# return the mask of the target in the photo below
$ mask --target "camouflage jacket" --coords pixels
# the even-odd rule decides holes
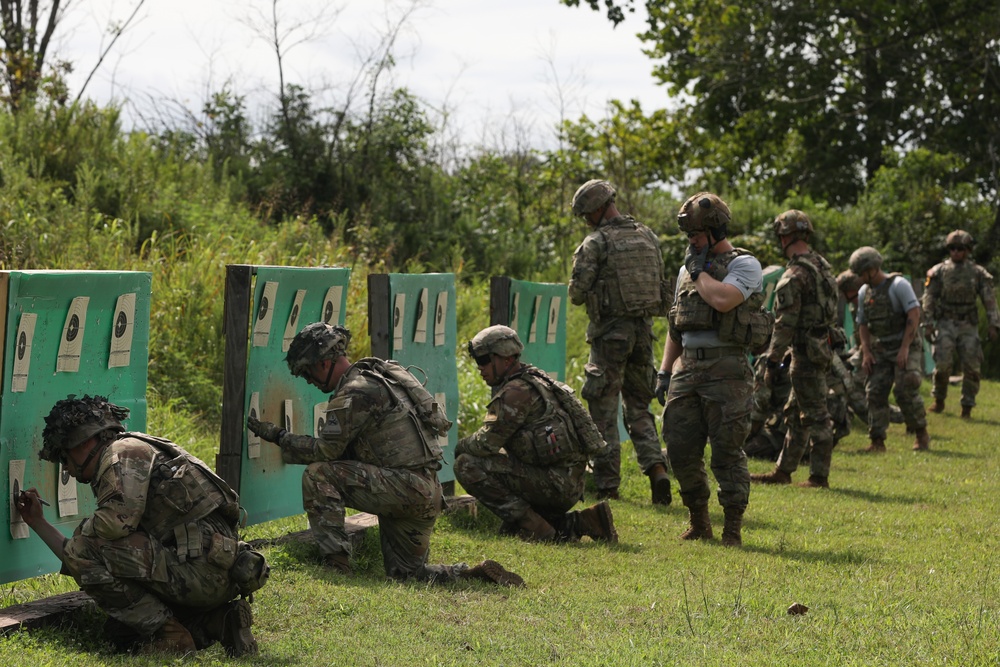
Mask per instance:
[[[768,357],[778,362],[791,344],[809,344],[808,337],[827,340],[830,328],[836,324],[836,314],[838,299],[836,282],[829,264],[821,255],[812,251],[793,256],[775,289],[774,309],[775,321]]]
[[[558,409],[558,400],[543,383],[533,380],[528,376],[542,372],[532,366],[524,364],[502,383],[488,406],[483,426],[475,433],[459,441],[455,454],[469,454],[482,457],[499,456],[501,448],[512,458],[530,465],[553,466],[583,465],[586,461],[574,434],[567,434],[567,425],[560,426],[552,419],[554,407]],[[545,426],[555,426],[547,429],[555,447],[547,447]]]
[[[282,460],[287,463],[306,464],[322,461],[352,460],[387,468],[440,469],[442,454],[435,435],[420,420],[416,407],[408,394],[362,359],[346,370],[330,397],[319,438],[288,433],[281,438]]]
[[[931,268],[926,275],[922,306],[926,320],[930,322],[942,319],[968,322],[974,324],[978,322],[977,296],[983,302],[990,325],[1000,327],[1000,317],[994,292],[993,277],[987,270],[970,259],[955,264],[950,258]]]
[[[238,497],[206,464],[172,443],[140,433],[125,433],[108,445],[100,455],[91,487],[97,501],[97,510],[80,526],[83,536],[115,540],[141,530],[150,534],[158,540],[167,540],[178,525],[198,521],[220,509],[219,520],[214,523],[220,527],[228,526],[234,530],[239,516]]]

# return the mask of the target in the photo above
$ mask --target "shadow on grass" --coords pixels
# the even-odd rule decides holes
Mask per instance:
[[[744,540],[743,551],[760,554],[765,554],[793,561],[808,563],[822,563],[832,565],[845,565],[856,566],[866,563],[876,563],[880,560],[873,555],[852,550],[827,551],[821,550],[813,551],[788,547],[781,544],[774,547],[766,547],[758,545],[748,544]]]

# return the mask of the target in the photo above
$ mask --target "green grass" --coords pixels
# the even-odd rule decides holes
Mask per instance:
[[[648,502],[648,486],[627,450],[622,500],[613,503],[621,543],[613,548],[586,542],[575,545],[536,545],[494,535],[499,522],[488,512],[443,517],[432,541],[432,562],[455,562],[495,558],[526,578],[526,590],[501,590],[470,582],[439,587],[385,581],[375,532],[369,530],[352,578],[329,573],[317,565],[313,548],[296,544],[267,550],[275,572],[254,603],[261,656],[241,663],[284,667],[296,665],[1000,665],[1000,539],[997,492],[1000,488],[999,383],[985,382],[973,423],[958,419],[958,396],[951,396],[946,414],[929,416],[932,451],[914,454],[901,425],[891,425],[885,456],[856,454],[867,441],[862,424],[835,449],[829,490],[754,486],[745,522],[743,550],[725,549],[718,543],[683,543],[677,537],[687,523],[683,507],[653,508]],[[69,626],[0,638],[0,665],[103,665],[228,664],[219,647],[179,660],[115,655],[97,638],[102,620],[99,613],[82,613]],[[4,604],[74,589],[68,577],[49,576],[10,585],[1,590]],[[277,535],[306,527],[301,516],[248,529],[248,537]],[[785,610],[796,601],[810,607],[804,616],[789,616]],[[722,509],[712,504],[716,534],[721,533]],[[769,470],[769,462],[751,461],[752,472]],[[804,480],[809,471],[800,468],[794,480]]]

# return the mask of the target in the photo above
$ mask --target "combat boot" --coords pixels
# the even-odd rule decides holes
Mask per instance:
[[[569,513],[573,528],[573,534],[577,539],[582,536],[587,536],[596,541],[618,543],[618,536],[614,525],[611,507],[606,501],[602,502],[580,511]]]
[[[961,419],[971,419],[972,406],[962,405]]]
[[[829,488],[828,478],[816,475],[810,475],[807,481],[796,484],[796,486],[803,488]]]
[[[352,572],[349,555],[345,552],[326,554],[323,558],[323,562],[326,567],[343,574],[351,574]]]
[[[250,629],[253,623],[252,612],[248,601],[243,598],[231,601],[212,610],[206,615],[203,623],[205,633],[211,638],[221,643],[228,657],[239,657],[258,654],[258,645]]]
[[[656,464],[646,473],[650,479],[652,504],[657,505],[669,506],[672,502],[671,485],[665,466],[662,464]]]
[[[518,575],[505,569],[498,561],[488,559],[460,573],[459,577],[466,579],[476,579],[503,586],[516,587],[524,587],[524,580]]]
[[[929,408],[929,412],[940,413],[944,412],[945,408],[945,399],[941,398],[936,398],[934,404]]]
[[[885,446],[884,439],[872,439],[867,447],[859,451],[862,453],[883,453],[887,451]]]
[[[554,527],[545,519],[533,510],[529,509],[525,514],[518,522],[520,530],[519,537],[526,541],[553,541],[556,537],[557,533]]]
[[[607,499],[616,500],[620,499],[619,489],[616,487],[610,488],[598,489],[596,493],[596,498],[599,500],[605,500]]]
[[[724,513],[725,521],[721,540],[722,546],[742,547],[742,541],[741,532],[744,509],[736,507],[724,507]]]
[[[791,483],[791,475],[777,467],[769,473],[753,474],[750,477],[752,482],[759,482],[765,484],[786,485]]]
[[[680,535],[681,540],[692,540],[701,539],[708,540],[713,537],[712,527],[708,510],[707,505],[697,507],[689,507],[689,520],[690,524],[687,530]]]
[[[195,652],[197,648],[194,640],[188,629],[176,617],[170,617],[164,624],[153,633],[150,643],[144,648],[143,653],[165,653],[181,655]]]
[[[926,428],[921,428],[916,430],[916,438],[914,442],[913,449],[915,451],[925,451],[929,449],[930,436]]]

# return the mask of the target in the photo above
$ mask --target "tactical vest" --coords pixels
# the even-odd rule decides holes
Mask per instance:
[[[387,403],[374,409],[372,421],[351,444],[357,460],[381,467],[440,470],[443,453],[436,439],[447,434],[450,425],[430,393],[426,391],[412,375],[397,363],[374,358],[365,358],[354,363],[357,378],[350,378],[337,394],[349,394],[351,382],[359,382],[362,377],[381,385],[388,395]],[[335,395],[330,404],[338,401]]]
[[[701,297],[689,273],[685,274],[678,288],[674,303],[669,312],[670,328],[679,332],[713,330],[717,331],[721,342],[747,347],[752,354],[760,354],[768,347],[773,329],[774,316],[764,308],[764,296],[762,292],[753,293],[746,301],[724,314],[714,309]],[[721,282],[728,274],[728,266],[738,256],[752,254],[743,249],[735,248],[731,251],[711,256],[704,271]]]
[[[595,322],[614,317],[644,317],[661,316],[665,314],[671,297],[663,272],[663,262],[658,238],[652,230],[628,216],[620,216],[599,227],[595,233],[602,234],[607,252],[606,262],[599,270],[591,297],[587,302],[588,317]]]
[[[868,329],[870,334],[877,339],[883,339],[902,338],[906,321],[906,312],[894,312],[890,296],[890,287],[897,278],[902,278],[900,273],[892,273],[876,288],[869,287],[864,306]]]
[[[239,496],[201,460],[185,452],[170,441],[143,433],[128,432],[120,435],[118,441],[129,439],[139,440],[153,447],[158,452],[153,461],[146,505],[140,524],[152,536],[161,542],[176,536],[179,551],[191,540],[199,540],[197,545],[191,545],[191,550],[201,553],[200,532],[187,530],[188,526],[206,517],[216,510],[224,521],[235,529],[240,519]]]
[[[978,267],[969,260],[956,264],[949,259],[940,266],[937,275],[941,282],[940,298],[934,302],[934,313],[936,318],[961,321],[978,322],[977,295]]]
[[[593,456],[604,452],[606,444],[589,414],[575,397],[572,388],[551,378],[541,370],[529,366],[510,376],[509,380],[521,379],[538,391],[542,397],[545,410],[541,417],[518,430],[508,442],[511,455],[527,464],[543,466],[571,465],[584,462]]]
[[[836,322],[837,317],[838,294],[836,282],[829,264],[823,257],[813,252],[802,254],[790,259],[789,266],[802,266],[813,276],[813,283],[811,292],[803,295],[798,321],[797,329],[806,330],[832,327]]]

